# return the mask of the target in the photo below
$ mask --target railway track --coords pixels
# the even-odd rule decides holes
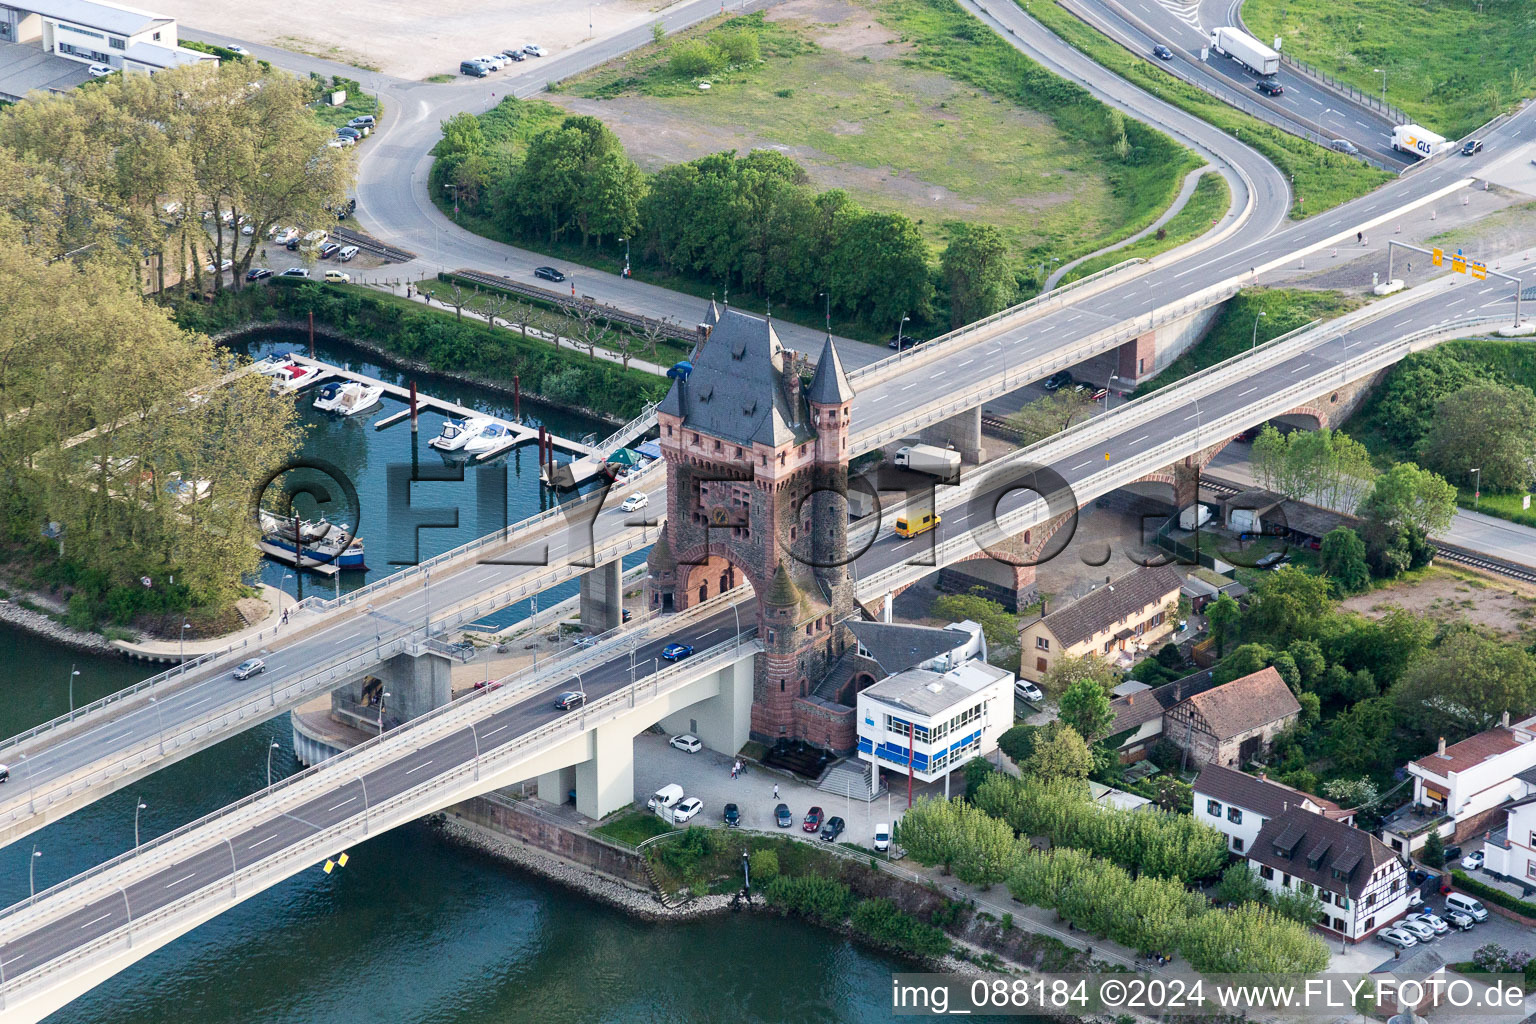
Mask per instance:
[[[416,254],[381,242],[369,236],[339,225],[328,232],[332,237],[346,244],[354,245],[363,250],[393,263],[403,263],[416,259]]]
[[[658,320],[586,299],[527,284],[481,271],[458,269],[446,275],[467,283],[490,288],[565,308],[595,309],[600,317],[612,323],[635,328],[656,330],[664,337],[692,344],[698,340],[697,330],[668,320]]]

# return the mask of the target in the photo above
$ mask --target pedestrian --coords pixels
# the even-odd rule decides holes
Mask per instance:
[[[1363,244],[1363,233],[1357,230],[1357,244]]]
[[[779,798],[779,787],[776,783],[773,788],[773,797],[776,802]]]
[[[281,622],[285,626],[288,622],[288,612],[285,610],[282,614]]]
[[[267,252],[264,246],[261,250],[261,257],[263,261],[267,261]]]
[[[1412,268],[1412,264],[1411,261],[1408,261],[1407,266],[1407,271],[1411,273]]]

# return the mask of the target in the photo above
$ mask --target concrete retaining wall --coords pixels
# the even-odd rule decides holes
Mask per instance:
[[[491,794],[463,802],[449,809],[449,813],[566,860],[585,866],[644,888],[651,885],[638,854],[583,832],[542,818],[520,808],[516,802]]]

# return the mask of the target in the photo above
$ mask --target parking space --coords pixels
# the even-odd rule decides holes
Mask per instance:
[[[1448,963],[1471,960],[1476,949],[1490,942],[1497,943],[1511,949],[1536,953],[1536,938],[1530,928],[1490,911],[1488,918],[1465,932],[1454,928],[1422,946],[1432,950]],[[1369,971],[1393,959],[1396,950],[1385,941],[1375,936],[1340,952],[1335,945],[1332,969],[1342,971]],[[1445,897],[1437,894],[1426,899],[1424,906],[1445,919]],[[1416,951],[1416,947],[1404,952],[1404,956]]]

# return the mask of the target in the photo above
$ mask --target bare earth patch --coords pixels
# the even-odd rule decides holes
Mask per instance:
[[[1532,632],[1536,624],[1536,588],[1516,582],[1480,576],[1463,570],[1438,567],[1419,580],[1398,584],[1349,598],[1342,602],[1342,607],[1377,619],[1395,607],[1447,623],[1463,619],[1502,635],[1516,637]]]

